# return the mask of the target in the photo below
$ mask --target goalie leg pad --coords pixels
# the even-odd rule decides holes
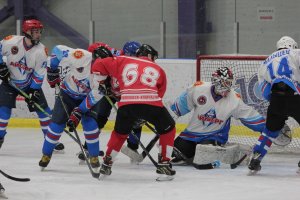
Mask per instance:
[[[206,145],[198,144],[196,147],[196,151],[194,159],[194,163],[201,164],[205,164],[213,162],[216,160],[219,160],[224,163],[228,164],[232,164],[236,162],[243,156],[247,153],[251,153],[251,146],[239,144],[231,143],[223,147],[219,146]]]

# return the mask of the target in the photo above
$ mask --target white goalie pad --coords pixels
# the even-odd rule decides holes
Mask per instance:
[[[290,127],[289,127],[286,123],[282,129],[281,129],[277,138],[273,139],[272,140],[273,143],[279,146],[285,146],[290,144],[292,140],[292,135]]]
[[[196,146],[196,150],[194,159],[194,163],[201,164],[205,164],[210,163],[216,160],[218,160],[226,164],[231,164],[235,163],[242,158],[245,154],[249,155],[250,154],[252,149],[251,146],[242,144],[232,143],[228,143],[223,147],[219,146],[207,145],[203,145],[199,144]],[[247,164],[249,159],[245,159],[242,163],[243,164]]]
[[[136,152],[125,145],[123,145],[121,149],[121,152],[126,155],[131,159],[131,163],[135,163],[137,164],[143,161],[143,159],[144,159],[142,155]]]

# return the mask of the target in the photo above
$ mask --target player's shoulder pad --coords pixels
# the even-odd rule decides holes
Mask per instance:
[[[8,40],[11,40],[14,36],[15,35],[9,35],[5,37],[2,39],[6,41]]]
[[[80,58],[84,57],[85,53],[82,49],[76,49],[71,53],[73,54],[71,54],[73,58],[78,59],[82,59]]]

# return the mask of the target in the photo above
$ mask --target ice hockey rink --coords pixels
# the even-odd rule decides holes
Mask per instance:
[[[32,180],[29,182],[15,182],[0,175],[0,180],[6,190],[6,196],[12,200],[80,200],[84,199],[127,200],[139,199],[146,200],[184,200],[203,199],[208,200],[212,199],[233,200],[251,200],[255,199],[274,200],[278,199],[293,200],[299,199],[300,193],[299,189],[300,175],[296,174],[297,168],[297,164],[300,158],[300,155],[268,155],[262,163],[262,170],[257,176],[246,176],[248,171],[246,166],[240,166],[235,169],[230,169],[229,165],[223,164],[219,169],[205,170],[198,170],[190,166],[174,166],[177,172],[176,177],[173,181],[159,182],[155,181],[156,176],[155,168],[147,157],[140,165],[130,164],[128,157],[120,153],[112,169],[112,175],[103,180],[99,180],[92,178],[86,165],[79,165],[76,155],[79,151],[79,147],[68,135],[64,134],[61,140],[65,145],[65,154],[53,154],[52,159],[45,171],[41,172],[38,163],[41,157],[41,151],[43,139],[42,135],[39,129],[25,129],[9,128],[5,142],[0,151],[0,169],[10,175],[23,178],[27,177]],[[100,134],[102,150],[106,148],[106,143],[110,134],[108,132]],[[142,142],[147,144],[154,134],[142,134]],[[157,150],[155,146],[151,152],[152,156],[156,158]]]

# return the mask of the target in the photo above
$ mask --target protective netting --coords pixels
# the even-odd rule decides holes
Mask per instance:
[[[223,66],[231,68],[233,72],[235,79],[234,86],[234,90],[240,93],[243,101],[248,105],[254,107],[257,111],[263,115],[265,115],[267,110],[268,102],[263,99],[259,90],[258,89],[258,83],[257,72],[263,60],[266,59],[266,56],[255,56],[251,55],[247,56],[216,55],[215,55],[213,56],[199,56],[197,59],[197,80],[207,81],[211,81],[211,74],[219,67]],[[235,142],[250,145],[254,145],[258,139],[259,133],[254,132],[241,124],[238,120],[232,119],[229,142]],[[281,147],[273,144],[270,152],[291,153],[300,153],[300,129],[298,123],[293,119],[289,117],[287,124],[291,127],[293,139],[291,143],[285,147]]]

